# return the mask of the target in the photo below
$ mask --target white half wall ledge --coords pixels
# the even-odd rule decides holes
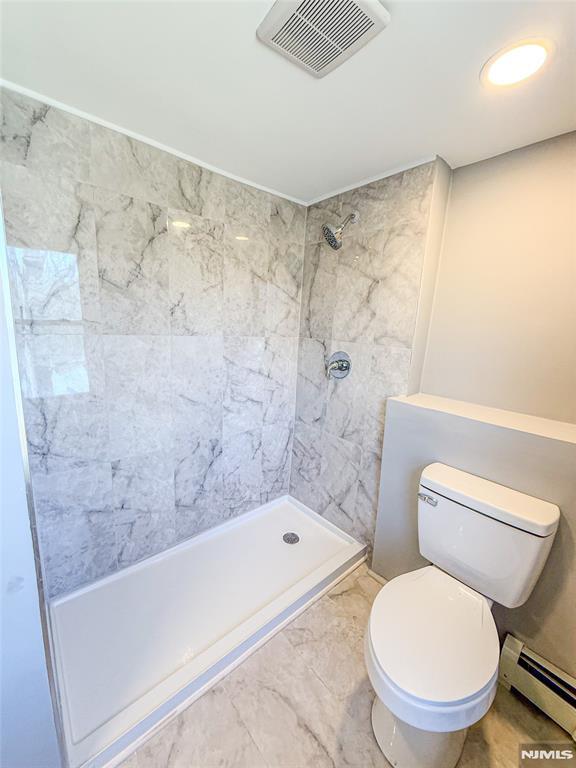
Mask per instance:
[[[398,401],[414,407],[437,411],[512,430],[523,432],[537,436],[569,443],[576,445],[576,424],[500,409],[469,402],[424,393],[420,392],[412,395],[389,398],[389,401]]]

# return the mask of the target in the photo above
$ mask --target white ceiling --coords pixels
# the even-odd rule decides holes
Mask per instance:
[[[161,2],[84,2],[21,1],[2,2],[2,77],[8,81],[171,148],[249,182],[307,202],[412,165],[439,154],[454,168],[576,128],[576,4],[572,2],[506,2],[463,0],[443,2],[384,1],[392,17],[391,25],[344,65],[319,81],[257,41],[255,30],[273,0]],[[497,50],[520,38],[550,37],[557,46],[553,59],[535,78],[511,89],[489,90],[479,83],[480,66]]]

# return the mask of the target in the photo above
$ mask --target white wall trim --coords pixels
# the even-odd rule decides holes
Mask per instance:
[[[231,179],[306,207],[311,204],[279,191],[259,184],[247,179],[228,172],[220,168],[140,134],[63,103],[32,90],[7,80],[0,78],[0,86],[34,99],[73,115],[117,132],[158,149]]]
[[[305,205],[310,206],[314,205],[339,194],[354,190],[369,184],[412,169],[421,165],[435,161],[438,155],[429,155],[413,162],[402,165],[396,166],[386,171],[373,176],[367,177],[350,185],[336,189],[329,193],[324,194],[309,201]]]

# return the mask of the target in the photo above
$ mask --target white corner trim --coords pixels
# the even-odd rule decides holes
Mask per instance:
[[[394,167],[371,177],[367,177],[352,184],[341,188],[336,189],[329,193],[324,194],[309,201],[303,204],[310,206],[319,203],[332,197],[343,193],[357,189],[366,185],[395,175],[412,169],[424,164],[435,161],[440,156],[436,155],[430,155],[410,163]]]
[[[122,134],[199,166],[233,180],[274,195],[306,207],[310,204],[292,196],[231,173],[178,150],[135,132],[63,103],[25,87],[19,85],[0,77],[0,86],[42,102],[50,106]]]

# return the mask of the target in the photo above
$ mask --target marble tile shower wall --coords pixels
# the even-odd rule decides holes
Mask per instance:
[[[429,163],[329,199],[308,208],[301,318],[295,431],[290,493],[366,544],[372,546],[380,476],[381,450],[387,397],[406,393],[433,183],[435,163]],[[343,248],[335,252],[323,240],[320,227],[326,220],[336,222],[356,208],[360,214],[360,222],[345,231]],[[352,370],[346,379],[327,381],[324,368],[325,358],[339,349],[351,354]]]
[[[306,209],[241,184],[105,128],[6,90],[2,91],[1,181],[13,302],[37,524],[48,594],[52,597],[110,573],[288,491],[293,432]]]

